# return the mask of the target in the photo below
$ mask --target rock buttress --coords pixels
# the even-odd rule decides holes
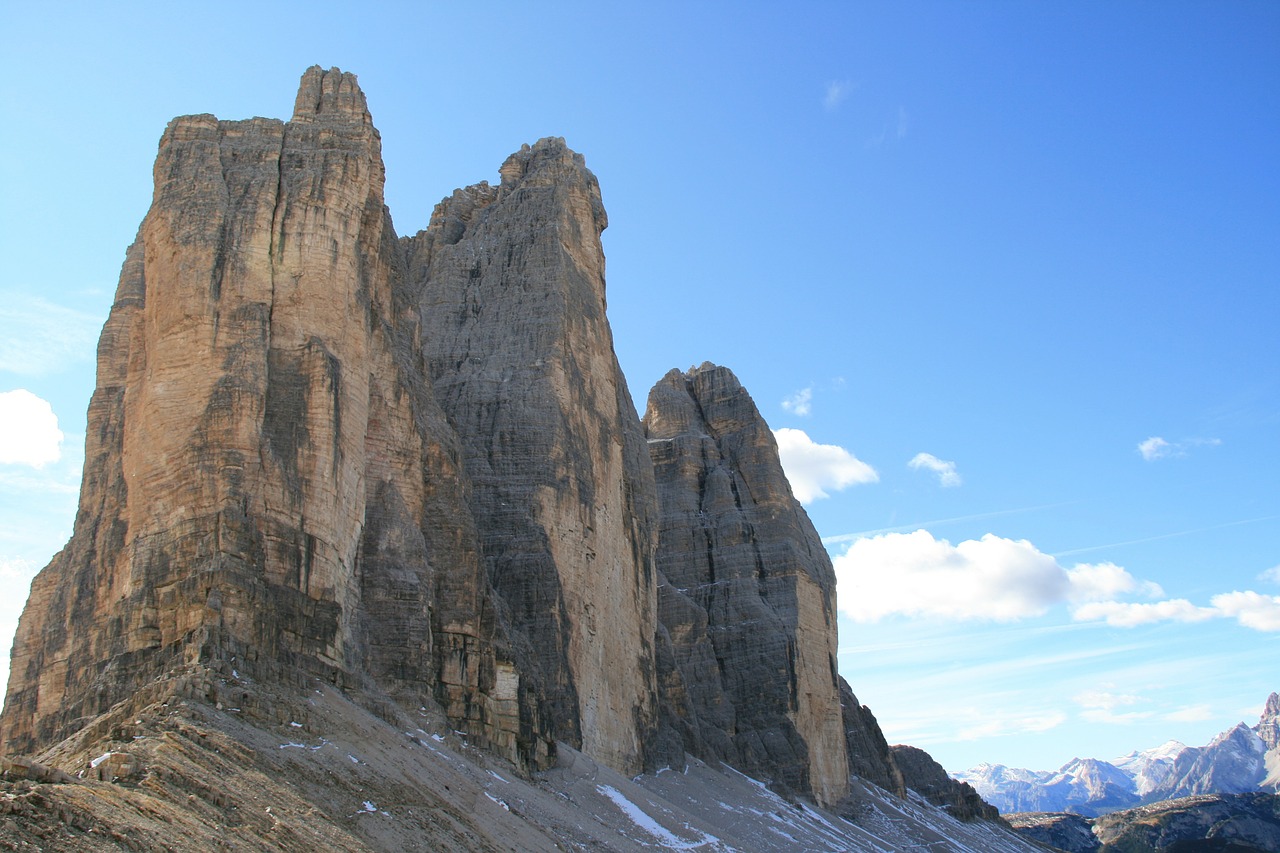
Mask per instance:
[[[599,237],[607,222],[595,177],[561,139],[545,139],[514,154],[502,165],[500,186],[480,184],[456,192],[438,206],[427,230],[405,241],[413,286],[420,295],[423,352],[435,394],[462,443],[484,565],[499,605],[496,618],[517,663],[522,718],[538,720],[552,734],[615,768],[635,772],[646,763],[645,743],[656,724],[654,556],[656,525],[653,477],[635,409],[615,357],[605,311],[604,260]]]
[[[391,693],[468,693],[455,710],[485,737],[513,746],[512,724],[498,722],[502,702],[482,694],[499,680],[491,648],[483,643],[480,558],[463,540],[474,525],[456,495],[466,493],[459,449],[412,355],[413,311],[404,294],[404,263],[384,202],[380,142],[354,75],[315,67],[304,74],[292,120],[220,121],[207,114],[174,119],[160,140],[153,203],[127,256],[115,301],[98,346],[98,383],[89,408],[84,481],[72,540],[37,578],[19,627],[0,739],[7,751],[25,752],[60,738],[171,667],[222,662],[270,679],[308,673],[353,683],[370,676]],[[440,535],[433,513],[452,525],[454,543]],[[441,590],[461,603],[431,612]],[[432,571],[433,555],[448,574]]]
[[[672,370],[650,391],[644,424],[658,490],[661,518],[658,556],[660,621],[671,648],[659,660],[674,660],[676,671],[659,674],[672,712],[665,720],[676,725],[688,751],[765,777],[781,790],[812,795],[821,803],[832,804],[848,791],[849,768],[836,663],[835,579],[832,565],[808,517],[790,492],[772,434],[747,393],[729,369],[707,364],[684,373]]]

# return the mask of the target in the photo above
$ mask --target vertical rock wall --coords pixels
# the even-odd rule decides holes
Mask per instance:
[[[617,363],[607,320],[601,233],[607,223],[596,178],[560,139],[525,146],[502,165],[500,185],[476,184],[442,201],[425,232],[398,240],[384,204],[380,140],[353,75],[314,68],[304,73],[292,120],[226,121],[202,114],[173,120],[159,144],[153,204],[127,257],[98,349],[98,382],[89,410],[84,477],[73,538],[36,579],[15,640],[0,750],[21,754],[50,745],[168,672],[196,666],[298,684],[316,676],[415,705],[431,696],[473,743],[533,768],[547,766],[559,739],[626,773],[681,759],[686,751],[770,779],[777,788],[835,804],[853,772],[901,793],[904,781],[872,717],[837,676],[833,569],[809,520],[790,493],[770,430],[731,371],[711,365],[667,376],[652,390],[642,425]]]
[[[439,206],[428,229],[407,242],[412,280],[420,295],[423,351],[435,393],[464,446],[481,551],[518,664],[525,713],[543,718],[554,734],[616,767],[639,770],[644,761],[644,740],[656,720],[653,642],[655,628],[654,485],[635,409],[615,357],[605,311],[604,260],[598,237],[607,223],[595,177],[561,139],[544,139],[507,159],[498,188],[483,184],[459,191]]]
[[[729,369],[707,364],[683,374],[673,369],[650,392],[644,423],[660,499],[660,617],[677,671],[663,674],[670,704],[684,709],[674,715],[687,749],[772,778],[777,785],[833,803],[847,791],[849,770],[836,665],[835,579],[831,563],[804,511],[794,499],[780,464],[773,436],[747,393]]]
[[[353,75],[312,68],[303,77],[292,120],[221,121],[206,115],[176,118],[160,140],[153,204],[126,259],[116,300],[100,341],[98,384],[90,406],[85,476],[73,539],[36,581],[15,642],[9,694],[1,732],[7,748],[22,750],[58,737],[171,666],[222,659],[248,672],[280,673],[291,668],[351,678],[384,677],[389,688],[430,689],[441,660],[433,654],[430,607],[437,590],[428,562],[427,509],[465,517],[446,433],[424,441],[433,419],[432,402],[396,322],[405,266],[383,200],[381,144]],[[466,586],[465,545],[448,552],[450,572]],[[455,489],[445,502],[431,499],[436,479],[453,475]],[[479,581],[479,561],[472,555],[470,587]],[[476,625],[453,628],[476,635]]]

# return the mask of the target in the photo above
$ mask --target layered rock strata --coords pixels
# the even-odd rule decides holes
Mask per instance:
[[[305,73],[291,120],[221,121],[207,114],[174,119],[160,141],[153,203],[127,256],[98,351],[98,382],[89,410],[83,487],[72,539],[35,581],[15,639],[0,751],[32,754],[75,735],[87,743],[113,715],[201,700],[262,724],[284,724],[260,696],[328,681],[388,718],[437,715],[474,745],[533,770],[551,766],[561,741],[626,774],[684,760],[686,753],[738,767],[782,791],[836,806],[858,775],[902,796],[913,777],[902,773],[873,718],[835,672],[834,574],[817,534],[787,485],[772,434],[732,372],[712,365],[667,375],[653,390],[641,423],[615,357],[607,318],[601,233],[607,223],[596,178],[561,139],[544,139],[507,158],[498,185],[475,184],[440,202],[426,231],[399,240],[384,202],[380,140],[354,76],[316,67]]]
[[[536,709],[553,734],[615,767],[638,771],[644,765],[644,743],[657,721],[653,645],[656,614],[654,556],[656,537],[653,477],[634,406],[615,356],[605,312],[604,259],[599,238],[607,223],[596,178],[561,139],[543,139],[506,159],[497,188],[484,183],[459,191],[438,206],[428,229],[406,242],[410,271],[422,318],[422,354],[434,391],[463,445],[464,466],[472,486],[469,504],[479,526],[479,551],[498,600],[500,618],[522,642],[515,648],[524,686],[522,703],[536,695]]]
[[[125,261],[117,296],[99,344],[98,383],[89,410],[84,481],[73,539],[36,580],[15,641],[9,693],[0,734],[8,751],[27,751],[60,738],[171,666],[221,661],[268,679],[306,672],[357,684],[368,677],[390,693],[438,693],[481,738],[513,753],[520,727],[483,626],[485,590],[456,442],[417,367],[415,313],[404,292],[405,262],[384,203],[380,140],[353,74],[311,68],[303,77],[292,120],[220,121],[208,114],[175,119],[160,140],[153,204]]]
[[[774,437],[749,396],[728,368],[707,364],[687,372],[671,371],[650,392],[644,423],[662,511],[658,554],[660,619],[674,669],[660,675],[686,751],[713,756],[747,772],[764,773],[788,789],[814,792],[820,801],[833,802],[846,791],[850,772],[836,663],[835,582],[833,567],[808,517],[792,495],[781,466]]]

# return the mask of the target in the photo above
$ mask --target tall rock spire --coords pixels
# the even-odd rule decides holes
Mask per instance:
[[[457,192],[438,206],[428,229],[408,242],[412,280],[420,295],[424,355],[436,395],[465,448],[465,467],[473,488],[470,505],[480,528],[480,548],[520,670],[522,714],[541,719],[553,734],[616,767],[638,770],[644,763],[646,738],[656,721],[653,651],[655,608],[654,548],[656,539],[653,478],[635,409],[615,357],[605,311],[604,260],[599,237],[607,222],[595,177],[561,139],[544,139],[513,154],[502,167],[500,187],[481,184]]]
[[[433,652],[430,608],[438,578],[430,566],[429,507],[465,531],[471,523],[460,499],[432,499],[441,478],[458,484],[454,443],[408,351],[413,325],[403,322],[403,260],[385,207],[380,143],[353,75],[312,68],[303,77],[296,120],[219,121],[208,114],[177,118],[165,129],[156,162],[154,201],[129,252],[99,348],[98,383],[90,406],[84,480],[73,539],[36,580],[16,638],[2,737],[7,749],[22,751],[57,738],[176,667],[232,661],[241,672],[305,671],[354,682],[371,675],[391,690],[431,692],[446,666]],[[477,557],[456,546],[446,555],[451,587],[479,587]],[[458,623],[450,630],[477,635],[476,626]]]
[[[836,663],[835,577],[832,565],[806,514],[791,494],[772,434],[737,378],[727,368],[706,364],[687,372],[671,371],[650,392],[644,423],[660,499],[660,617],[677,671],[663,676],[663,683],[678,692],[667,701],[686,706],[678,718],[687,749],[771,778],[778,786],[833,803],[847,792],[850,772]]]

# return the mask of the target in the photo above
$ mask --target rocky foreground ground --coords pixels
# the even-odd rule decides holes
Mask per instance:
[[[9,761],[0,790],[0,849],[31,851],[389,851],[526,851],[683,849],[709,851],[873,851],[923,849],[1007,853],[1040,849],[995,821],[960,822],[916,795],[903,799],[858,780],[838,809],[826,810],[804,801],[788,802],[757,781],[727,767],[691,760],[687,767],[628,777],[562,744],[554,767],[530,775],[470,744],[439,713],[423,708],[412,717],[391,703],[371,709],[355,703],[337,686],[319,683],[284,691],[225,674],[198,669],[169,675],[153,687],[160,703],[143,695],[103,716],[74,737],[39,755],[39,764]]]

